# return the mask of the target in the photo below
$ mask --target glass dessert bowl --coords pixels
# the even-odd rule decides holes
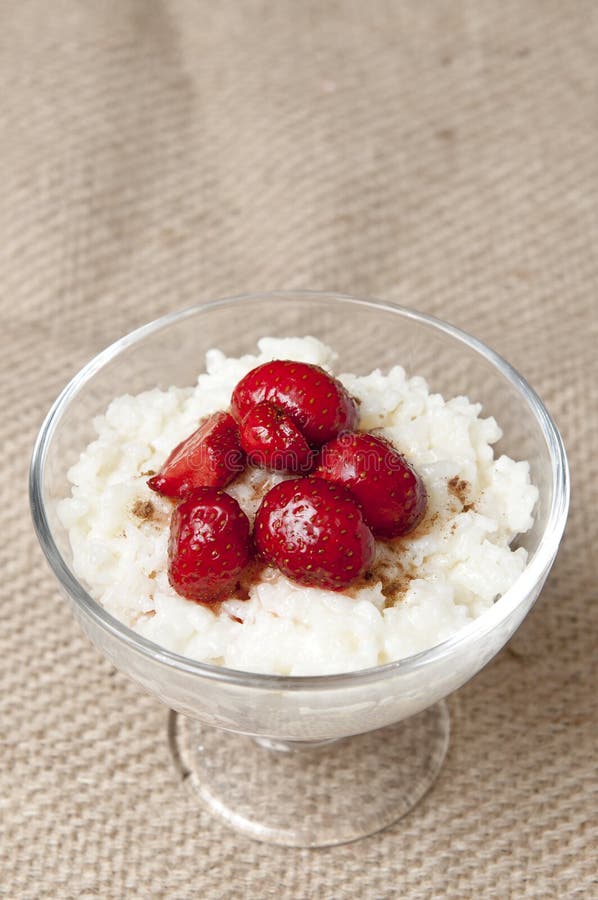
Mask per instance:
[[[91,361],[65,388],[43,423],[33,453],[29,486],[34,524],[44,552],[85,633],[112,663],[171,708],[169,736],[175,762],[210,809],[231,825],[259,840],[298,846],[322,846],[350,841],[385,827],[407,812],[435,781],[448,747],[449,721],[444,698],[476,674],[508,641],[537,598],[555,557],[566,521],[569,485],[566,456],[558,431],[537,395],[508,364],[480,342],[445,323],[389,303],[331,294],[287,292],[240,297],[209,303],[162,318],[121,339]],[[243,672],[192,660],[152,643],[110,615],[89,593],[74,573],[68,533],[57,515],[57,504],[70,493],[67,472],[93,436],[92,420],[119,394],[194,384],[207,349],[217,347],[233,358],[251,352],[260,336],[284,337],[312,334],[338,353],[337,370],[362,374],[400,364],[411,374],[424,375],[432,390],[448,397],[463,395],[483,404],[484,414],[495,416],[504,432],[497,450],[530,462],[531,478],[539,492],[532,528],[516,540],[529,553],[526,567],[511,588],[488,610],[432,649],[374,668],[339,674],[312,676],[281,676]]]

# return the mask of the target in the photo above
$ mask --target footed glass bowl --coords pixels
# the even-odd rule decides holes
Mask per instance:
[[[88,363],[58,397],[42,426],[33,453],[30,476],[30,496],[35,528],[44,552],[85,633],[113,664],[170,707],[169,737],[176,766],[214,813],[256,839],[294,846],[321,846],[351,841],[389,825],[410,809],[433,783],[448,747],[449,717],[442,699],[475,675],[509,640],[537,598],[555,557],[566,521],[569,489],[567,460],[560,435],[538,396],[510,365],[479,341],[448,324],[393,304],[332,294],[285,292],[238,297],[197,306],[159,319],[122,338]],[[112,617],[90,595],[74,574],[68,536],[57,516],[57,503],[71,492],[66,473],[93,436],[92,420],[116,396],[158,387],[194,385],[208,349],[216,346],[232,357],[254,352],[259,336],[302,336],[308,334],[318,337],[338,352],[337,370],[362,374],[399,363],[411,374],[424,375],[431,388],[447,398],[462,394],[483,403],[485,415],[495,415],[505,434],[496,450],[530,462],[532,479],[539,490],[534,527],[518,541],[528,552],[528,565],[511,589],[488,611],[446,641],[425,652],[372,669],[328,676],[284,677],[235,671],[190,660],[148,641]]]

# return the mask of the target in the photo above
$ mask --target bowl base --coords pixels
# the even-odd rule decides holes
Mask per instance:
[[[351,842],[387,827],[409,812],[433,784],[445,759],[449,741],[449,716],[446,704],[441,702],[412,718],[376,731],[332,742],[305,743],[253,738],[220,730],[173,712],[170,721],[171,748],[181,775],[212,813],[237,830],[258,841],[297,847],[321,847]]]

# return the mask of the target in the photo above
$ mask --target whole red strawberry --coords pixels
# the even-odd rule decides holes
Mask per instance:
[[[314,477],[308,477],[280,482],[265,495],[256,515],[254,530],[254,540],[261,557],[278,568],[287,576],[302,585],[341,590],[347,587],[374,562],[375,541],[356,502],[345,488]]]
[[[242,423],[240,431],[241,444],[247,455],[248,463],[262,467],[282,471],[302,473],[308,472],[313,463],[314,453],[301,432],[287,414],[267,401],[263,401],[248,411]]]
[[[354,432],[343,434],[323,447],[314,474],[331,482],[344,485],[358,501],[362,509],[367,523],[377,537],[392,538],[407,534],[417,526],[425,514],[427,497],[425,487],[420,477],[397,450],[387,440],[367,433]]]
[[[318,366],[287,360],[277,360],[260,365],[250,371],[237,385],[232,396],[232,413],[242,422],[250,409],[265,400],[287,413],[299,428],[309,443],[318,446],[332,439],[343,430],[355,428],[358,422],[358,410],[355,402],[340,382]]]
[[[202,486],[223,487],[245,468],[244,454],[241,447],[238,427],[230,412],[217,412],[206,419],[197,430],[184,440],[171,452],[159,473],[148,479],[148,485],[155,491],[170,498],[179,499],[184,497],[193,489]]]
[[[198,602],[209,603],[224,599],[233,590],[242,571],[249,561],[251,553],[250,526],[247,517],[235,499],[223,491],[212,487],[203,487],[193,490],[172,512],[168,553],[168,575],[170,583],[177,593],[186,598]]]

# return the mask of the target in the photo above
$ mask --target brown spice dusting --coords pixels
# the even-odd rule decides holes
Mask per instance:
[[[155,475],[156,474],[155,470],[151,469],[147,469],[149,470],[140,473],[141,477],[151,477]]]
[[[169,524],[171,511],[176,507],[176,501],[166,498],[162,498],[169,508],[168,511],[162,509],[161,506],[155,504],[150,500],[139,499],[133,503],[131,510],[131,514],[137,518],[139,522],[158,531]]]
[[[468,490],[468,484],[465,480],[461,479],[457,476],[455,476],[448,480],[447,486],[450,492],[464,503],[464,498]]]
[[[155,509],[152,502],[148,500],[137,500],[132,508],[132,513],[139,518],[145,520],[153,520]]]
[[[264,490],[264,484],[263,483],[259,484],[251,484],[251,500],[254,502],[260,501],[265,496],[266,490]]]
[[[432,530],[439,518],[439,514],[436,510],[435,512],[427,514],[422,521],[408,536],[411,540],[426,535]]]
[[[462,508],[461,512],[467,512],[473,510],[476,506],[470,501],[471,486],[467,481],[456,476],[448,480],[447,485],[449,491],[460,503]]]
[[[384,558],[376,560],[372,568],[366,571],[360,578],[343,592],[350,596],[354,596],[356,592],[375,581],[379,581],[382,586],[382,592],[386,600],[385,607],[391,607],[401,600],[408,589],[410,583],[417,575],[417,571],[413,569],[406,569],[401,562],[401,557],[405,558],[406,543],[424,536],[432,530],[439,519],[441,514],[437,511],[432,512],[429,507],[424,517],[417,527],[404,536],[390,540],[384,541],[385,546],[393,548],[393,561]]]
[[[154,570],[152,570],[148,575],[147,577],[152,580],[156,578],[157,576],[157,572]]]
[[[408,576],[405,580],[399,579],[383,582],[382,591],[385,598],[384,608],[390,608],[394,607],[407,591],[409,583],[413,576]]]
[[[379,581],[382,586],[382,593],[386,599],[385,607],[391,607],[395,605],[408,588],[410,582],[416,575],[415,571],[408,570],[402,567],[401,563],[396,561],[389,565],[388,561],[376,561],[372,569],[368,570],[355,582],[345,589],[344,593],[350,596],[356,596],[358,591],[374,582]],[[397,565],[400,570],[397,572]]]

